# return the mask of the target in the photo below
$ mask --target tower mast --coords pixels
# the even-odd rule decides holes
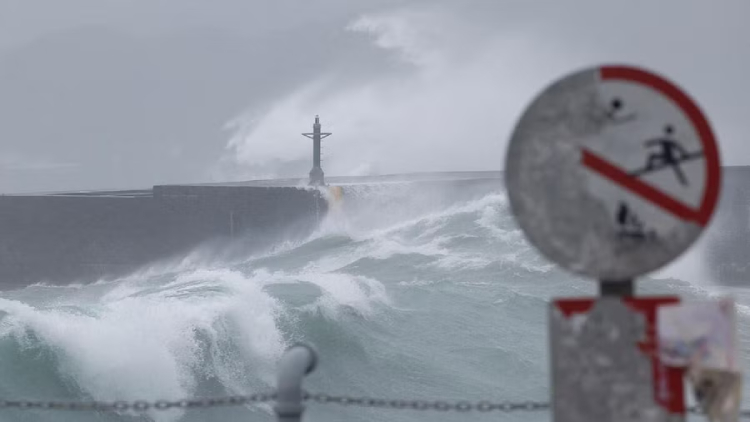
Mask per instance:
[[[310,177],[309,182],[310,185],[321,186],[325,184],[324,179],[324,173],[321,167],[321,140],[331,135],[333,133],[322,133],[318,115],[316,115],[312,133],[302,133],[302,135],[313,140],[313,167],[309,174]]]

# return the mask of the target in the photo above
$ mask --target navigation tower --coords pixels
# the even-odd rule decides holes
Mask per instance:
[[[316,115],[312,133],[302,133],[302,135],[313,140],[313,167],[309,174],[310,175],[309,184],[316,186],[321,186],[325,184],[324,179],[324,173],[321,167],[321,140],[331,135],[333,133],[322,133],[318,115]]]

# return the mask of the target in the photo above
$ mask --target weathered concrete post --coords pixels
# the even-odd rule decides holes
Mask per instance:
[[[280,362],[279,367],[277,385],[277,393],[276,404],[274,408],[279,422],[300,422],[302,414],[304,410],[302,391],[302,382],[305,376],[310,373],[315,369],[317,362],[317,354],[312,346],[301,344],[297,344],[286,351]]]

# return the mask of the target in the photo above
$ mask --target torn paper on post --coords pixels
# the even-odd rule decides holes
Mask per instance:
[[[733,299],[725,298],[720,300],[693,302],[684,302],[674,305],[666,305],[659,308],[657,322],[659,341],[659,357],[666,365],[686,367],[695,366],[740,373],[739,354],[737,348],[736,321]]]
[[[693,387],[697,402],[707,415],[710,422],[737,422],[739,418],[739,412],[741,400],[742,381],[740,373],[726,370],[691,367],[688,373],[688,378]]]
[[[730,298],[719,300],[695,302],[682,302],[677,305],[666,305],[659,308],[657,322],[659,342],[659,359],[667,365],[685,367],[688,380],[692,385],[697,401],[706,413],[710,422],[738,422],[742,385],[736,330],[736,317],[734,303]]]

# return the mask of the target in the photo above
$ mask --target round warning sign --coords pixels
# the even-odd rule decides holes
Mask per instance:
[[[513,133],[506,158],[505,177],[512,211],[529,241],[548,258],[575,273],[610,281],[628,280],[660,268],[689,248],[709,222],[717,203],[721,177],[718,147],[708,121],[693,100],[670,81],[646,70],[623,66],[602,66],[573,73],[555,82],[534,99],[520,119]]]

